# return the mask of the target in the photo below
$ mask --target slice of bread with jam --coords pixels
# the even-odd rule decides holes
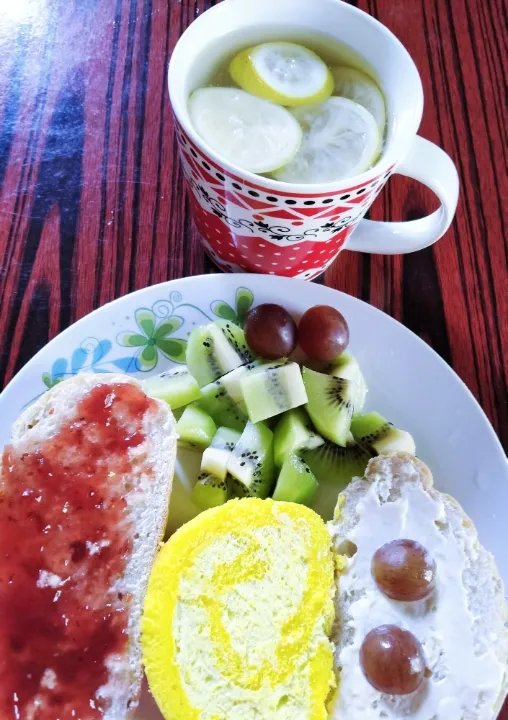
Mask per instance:
[[[3,450],[0,486],[0,717],[32,719],[69,718],[127,720],[137,704],[142,678],[140,622],[144,597],[152,564],[165,527],[176,452],[175,419],[166,403],[147,397],[138,382],[122,375],[83,374],[57,385],[23,413],[14,426],[11,443]]]

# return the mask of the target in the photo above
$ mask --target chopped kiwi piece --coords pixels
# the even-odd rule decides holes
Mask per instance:
[[[201,391],[199,385],[186,366],[146,379],[143,383],[143,388],[146,394],[154,398],[160,399],[168,403],[171,409],[176,409],[189,404],[197,400],[201,397]]]
[[[243,329],[230,321],[222,320],[216,320],[215,322],[222,331],[229,343],[242,359],[242,363],[249,363],[253,361],[256,356],[250,349],[247,344]]]
[[[243,366],[238,367],[202,389],[202,397],[198,404],[211,415],[217,424],[233,428],[240,431],[244,429],[248,419],[247,412],[241,388],[241,378],[255,367],[258,363],[254,362]]]
[[[376,412],[372,412],[365,415],[355,417],[351,425],[351,431],[356,441],[364,447],[374,454],[382,454],[399,451],[407,452],[414,455],[416,451],[415,443],[412,436],[409,432],[401,430],[395,427],[385,418]]]
[[[220,379],[202,388],[202,396],[198,403],[199,407],[208,412],[218,425],[229,427],[242,432],[248,420],[245,409],[235,402]]]
[[[238,498],[252,497],[251,493],[250,493],[246,487],[235,478],[230,475],[230,484],[231,490],[233,497]]]
[[[275,472],[273,456],[273,432],[262,423],[256,423],[248,422],[228,462],[227,470],[243,487],[246,494],[263,498],[267,497],[271,492],[273,487]]]
[[[241,386],[241,382],[244,376],[258,367],[262,365],[262,361],[256,360],[245,365],[241,366],[221,377],[220,380],[222,384],[226,389],[231,398],[246,412],[246,407]]]
[[[274,500],[293,502],[304,504],[310,504],[318,491],[318,483],[315,476],[312,472],[307,464],[299,457],[291,452],[285,459],[281,469],[273,495]]]
[[[243,364],[244,360],[230,343],[222,329],[215,322],[208,325],[199,327],[192,331],[188,339],[186,355],[187,365],[191,373],[201,387],[213,382],[220,377]]]
[[[213,438],[211,445],[203,453],[201,464],[201,471],[215,476],[224,481],[227,474],[227,465],[233,450],[240,439],[241,433],[226,427],[219,427]]]
[[[263,364],[246,373],[241,380],[241,386],[250,421],[255,423],[269,418],[291,409],[307,403],[307,396],[301,374],[300,366],[294,362],[283,361]]]
[[[200,474],[191,494],[192,501],[199,507],[204,510],[224,504],[230,498],[230,487],[228,479],[222,479],[210,474],[203,473]]]
[[[313,429],[309,416],[303,408],[299,407],[288,411],[282,415],[278,421],[274,431],[274,459],[277,467],[281,467],[287,457],[290,453],[294,453],[304,448],[315,448],[324,443],[324,441]]]
[[[346,445],[352,417],[354,410],[354,396],[352,384],[349,380],[319,373],[304,367],[302,371],[303,379],[309,399],[306,408],[317,430],[327,439],[342,446]]]
[[[185,407],[181,407],[172,410],[173,415],[176,421],[180,420],[181,417],[186,408]]]
[[[210,445],[216,432],[216,425],[212,418],[205,411],[193,404],[186,407],[176,426],[176,430],[179,436],[178,445],[184,448],[199,450],[203,451]]]
[[[328,370],[328,374],[337,377],[349,380],[352,384],[352,392],[355,396],[353,414],[362,413],[365,404],[368,388],[357,359],[351,353],[345,352],[337,358]]]
[[[350,434],[346,447],[342,447],[328,441],[316,448],[302,450],[300,454],[303,460],[307,463],[314,474],[319,484],[333,484],[340,492],[349,483],[352,478],[357,476],[362,477],[372,455],[354,441]]]
[[[328,441],[316,448],[301,451],[301,456],[314,474],[319,485],[319,489],[311,507],[327,520],[332,519],[338,495],[354,477],[359,477],[363,476],[368,462],[372,455],[353,441],[352,437],[349,433],[347,447],[341,447]]]

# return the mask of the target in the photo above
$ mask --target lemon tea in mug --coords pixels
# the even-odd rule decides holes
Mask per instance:
[[[375,72],[362,57],[343,44],[324,35],[302,33],[289,35],[272,29],[272,38],[242,46],[240,37],[224,39],[224,46],[241,48],[226,52],[210,70],[202,86],[189,95],[189,113],[195,130],[212,150],[242,169],[283,182],[301,184],[326,183],[359,175],[374,165],[382,153],[386,130],[386,101]],[[211,55],[221,54],[218,47]]]
[[[226,0],[203,12],[185,31],[173,51],[168,74],[169,92],[175,119],[175,130],[193,216],[207,255],[224,271],[274,274],[311,280],[328,268],[345,249],[376,253],[407,253],[433,244],[448,229],[457,205],[459,185],[455,165],[442,149],[417,135],[423,111],[423,89],[418,71],[408,52],[390,30],[351,4],[332,0]],[[393,173],[410,177],[433,189],[440,201],[440,208],[425,218],[401,222],[368,221],[363,218]]]

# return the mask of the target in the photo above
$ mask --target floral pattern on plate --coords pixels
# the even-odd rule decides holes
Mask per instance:
[[[108,338],[86,337],[70,356],[56,358],[50,369],[43,372],[41,378],[45,389],[50,389],[65,379],[84,371],[102,373],[122,372],[131,374],[148,373],[169,365],[186,363],[187,337],[198,322],[190,316],[202,318],[200,324],[214,321],[215,317],[241,325],[254,302],[254,294],[248,288],[240,287],[236,290],[234,306],[221,299],[214,300],[206,310],[192,303],[187,303],[179,292],[172,292],[168,299],[157,300],[151,307],[140,307],[136,309],[129,328]]]

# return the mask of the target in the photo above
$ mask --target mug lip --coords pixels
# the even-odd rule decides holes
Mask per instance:
[[[405,153],[399,154],[391,148],[389,152],[383,152],[375,164],[362,173],[326,183],[291,183],[277,180],[245,170],[231,162],[211,148],[196,132],[188,115],[182,108],[179,102],[174,100],[172,92],[172,78],[178,71],[176,64],[185,36],[191,27],[209,21],[211,16],[227,12],[228,7],[247,0],[226,0],[210,8],[192,22],[181,35],[173,51],[168,68],[168,89],[172,110],[179,125],[201,152],[206,155],[217,165],[225,170],[230,175],[234,175],[241,180],[275,192],[295,195],[316,194],[334,194],[343,187],[354,185],[358,187],[377,176],[393,169],[404,157]],[[417,95],[417,104],[412,114],[417,118],[415,134],[416,136],[423,112],[423,88],[420,75],[413,59],[407,49],[392,31],[374,17],[360,9],[338,0],[345,11],[362,16],[362,20],[373,25],[402,51],[413,68],[419,84],[415,91]]]

